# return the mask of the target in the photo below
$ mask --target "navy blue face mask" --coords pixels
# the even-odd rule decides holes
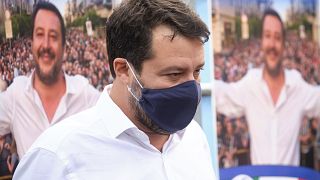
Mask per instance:
[[[140,98],[136,97],[129,86],[128,89],[132,95],[139,103],[141,107],[154,124],[158,126],[165,131],[171,134],[183,129],[190,123],[194,116],[198,105],[200,101],[201,97],[201,89],[199,84],[194,80],[188,81],[170,88],[160,89],[152,89],[144,88],[139,81],[136,76],[128,62],[128,65],[140,87],[142,89]]]

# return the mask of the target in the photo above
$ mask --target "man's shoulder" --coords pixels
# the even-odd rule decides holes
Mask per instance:
[[[298,79],[302,79],[301,73],[297,70],[295,69],[285,69],[285,76],[289,77],[290,78]]]
[[[84,76],[80,75],[67,75],[66,73],[65,78],[66,76],[67,80],[66,82],[73,86],[85,86],[89,84],[88,78],[87,80]]]
[[[249,70],[248,70],[247,74],[244,76],[247,78],[254,79],[258,79],[260,78],[261,80],[262,74],[262,68],[253,68]]]
[[[13,81],[8,87],[6,91],[9,92],[13,93],[14,94],[21,94],[22,91],[27,88],[27,85],[30,80],[28,76],[19,76],[15,77]]]
[[[300,72],[295,69],[285,69],[285,78],[287,82],[290,86],[292,88],[304,88],[307,83],[305,81],[302,76]]]
[[[260,81],[261,81],[262,77],[262,69],[260,68],[251,68],[253,69],[249,69],[247,72],[238,82],[241,82],[242,85],[246,87],[247,86],[252,86],[250,85],[255,84]]]
[[[93,87],[89,82],[88,79],[81,75],[75,75],[69,76],[71,75],[65,75],[66,79],[67,86],[69,87],[72,92],[77,92],[77,94],[81,94],[86,91],[87,92],[96,96],[97,97],[99,97],[100,94],[98,90]]]
[[[29,80],[29,77],[27,76],[19,76],[15,77],[12,83],[9,87],[11,86],[12,87],[25,87]]]

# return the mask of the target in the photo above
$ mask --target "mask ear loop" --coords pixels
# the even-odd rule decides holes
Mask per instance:
[[[200,83],[196,82],[197,83],[196,87],[197,85],[198,99],[198,105],[200,103],[202,94],[201,85]]]
[[[143,87],[137,78],[133,70],[127,60],[126,61],[126,62],[129,67],[129,68],[131,71],[134,77],[138,83],[141,88],[143,89]]]
[[[138,101],[140,100],[133,94],[132,89],[133,88],[130,88],[127,84],[127,88],[131,95]]]
[[[134,77],[138,83],[141,88],[143,89],[143,87],[137,78],[133,70],[127,60],[126,61],[126,62],[129,67],[129,68],[131,71]],[[133,95],[132,88],[127,85],[127,88],[128,90],[134,98],[138,101],[139,101],[139,97],[138,99],[134,94]]]

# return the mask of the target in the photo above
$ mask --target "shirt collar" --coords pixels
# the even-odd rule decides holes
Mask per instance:
[[[142,133],[132,122],[123,112],[114,102],[109,95],[110,92],[112,88],[112,84],[106,86],[100,96],[96,106],[98,109],[98,116],[105,122],[106,122],[105,126],[107,129],[109,133],[112,138],[116,138],[123,133],[128,131],[129,132],[136,132],[138,131]],[[181,141],[183,137],[186,130],[186,128],[184,129],[179,131],[169,136],[173,136],[172,140],[173,142],[172,143],[176,144]]]
[[[109,95],[110,91],[112,87],[112,84],[110,84],[105,87],[98,100],[96,105],[98,112],[100,118],[105,122],[106,122],[106,127],[111,137],[116,138],[121,134],[127,130],[130,129],[138,129],[131,121],[122,111],[114,102]]]
[[[285,84],[288,88],[289,87],[293,86],[296,80],[295,78],[291,78],[293,77],[289,75],[289,70],[285,69],[284,71],[285,75]]]
[[[72,82],[71,82],[72,80],[70,76],[64,73],[64,75],[66,83],[66,94],[75,94],[78,90],[77,91],[76,86],[72,86]],[[26,86],[26,90],[30,92],[33,90],[34,90],[33,84],[35,71],[34,69],[28,77],[28,80]]]
[[[285,81],[284,86],[287,87],[291,87],[294,83],[294,79],[289,77],[291,77],[289,74],[289,70],[285,69],[284,70],[284,75]],[[263,68],[261,68],[261,72],[259,74],[259,78],[263,81],[265,81],[263,77]]]
[[[27,91],[31,91],[33,88],[33,76],[34,78],[33,74],[34,76],[34,71],[33,69],[31,73],[28,77],[28,80],[26,85],[26,89]]]

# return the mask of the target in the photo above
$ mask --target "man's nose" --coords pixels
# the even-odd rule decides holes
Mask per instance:
[[[269,45],[268,43],[269,47],[270,48],[275,48],[276,44],[277,41],[275,37],[271,37],[269,40]]]
[[[49,38],[48,36],[44,36],[43,40],[42,41],[42,47],[46,49],[47,47],[48,49],[50,45]]]
[[[190,73],[190,75],[188,75],[188,77],[186,81],[196,80],[200,77],[195,77],[195,74],[194,73]]]

